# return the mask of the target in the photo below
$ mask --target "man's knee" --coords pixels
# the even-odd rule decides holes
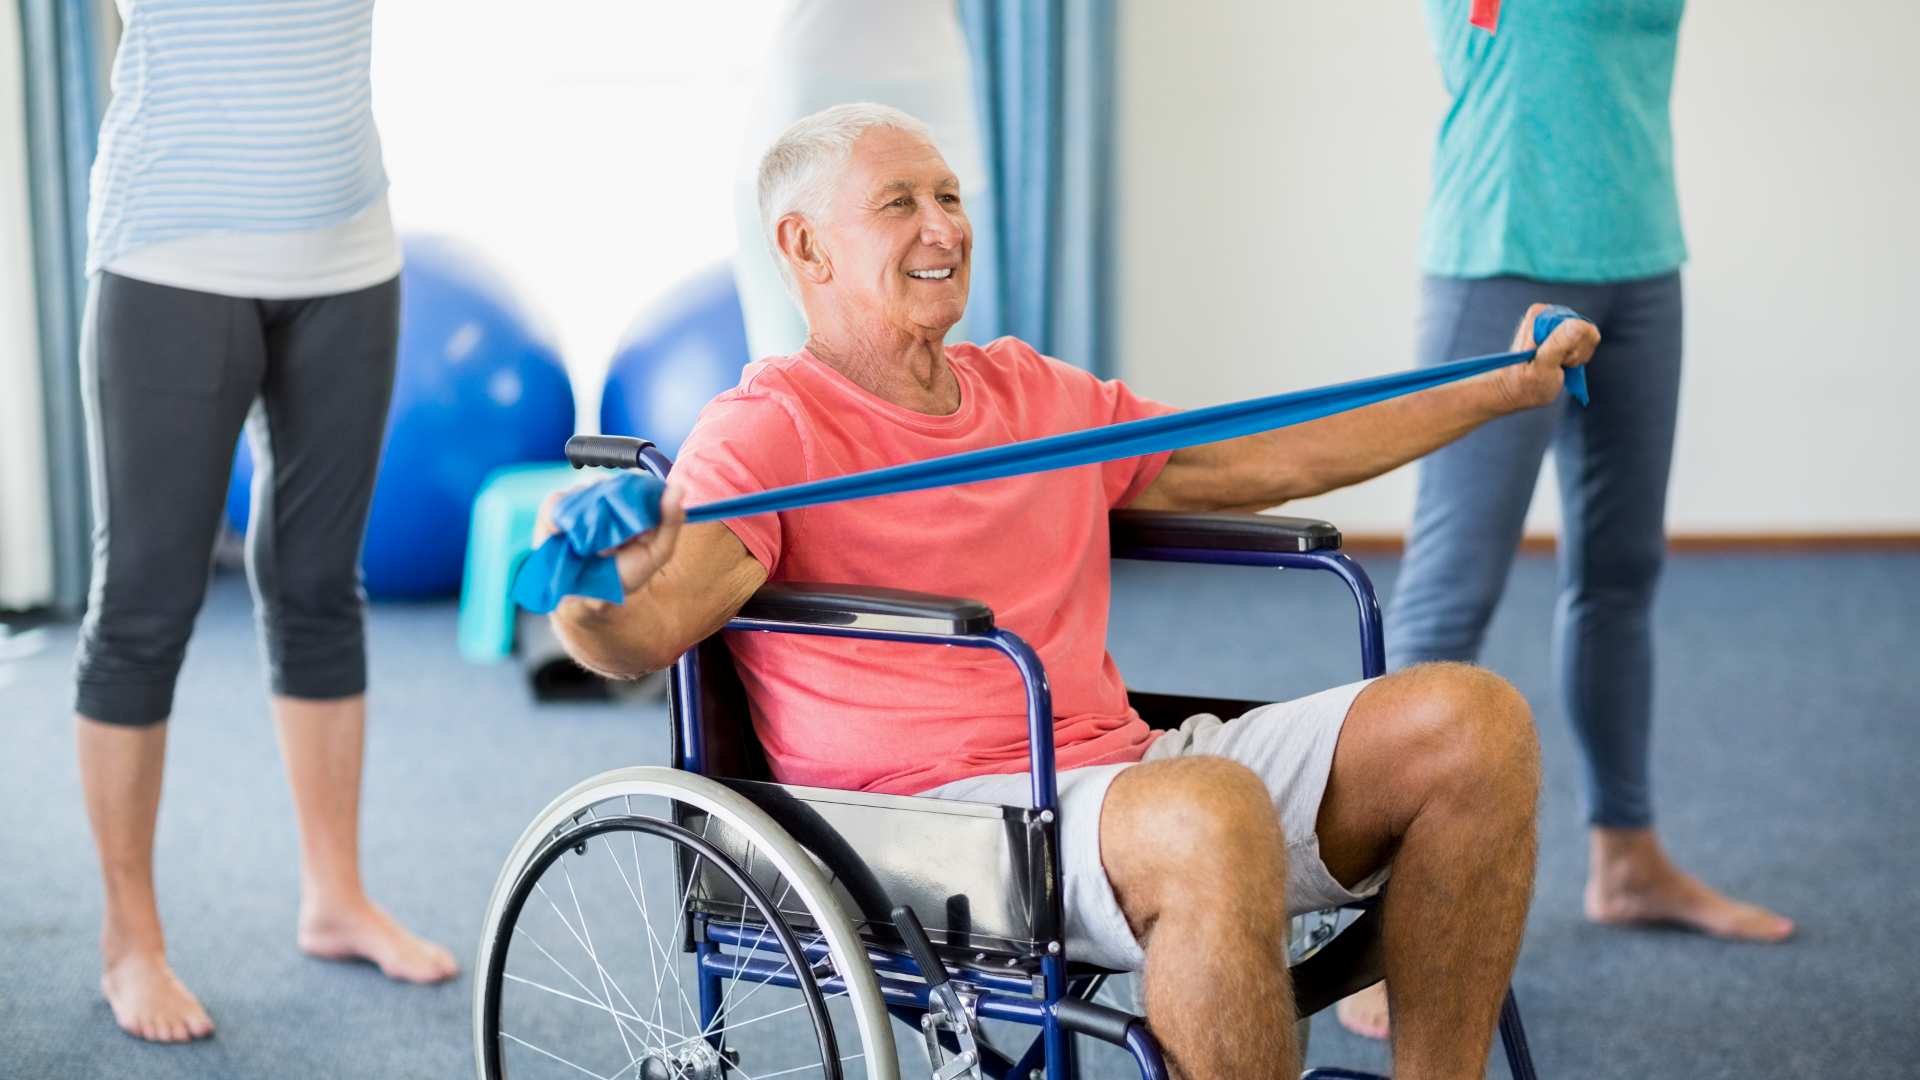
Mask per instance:
[[[1480,667],[1455,663],[1432,663],[1411,667],[1381,680],[1381,689],[1390,692],[1390,706],[1378,712],[1388,730],[1383,734],[1406,769],[1421,781],[1418,786],[1436,793],[1451,791],[1516,799],[1531,807],[1536,798],[1539,778],[1539,749],[1531,710],[1523,696],[1505,679]]]
[[[1109,791],[1101,818],[1101,856],[1109,878],[1131,919],[1138,912],[1154,911],[1189,891],[1218,895],[1223,890],[1251,890],[1277,898],[1284,889],[1285,841],[1270,793],[1258,776],[1246,767],[1225,758],[1198,756],[1140,765],[1122,772]]]

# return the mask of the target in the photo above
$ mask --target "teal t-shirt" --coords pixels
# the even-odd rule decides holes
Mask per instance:
[[[1424,0],[1426,18],[1452,104],[1440,129],[1434,167],[1434,187],[1422,234],[1421,267],[1431,275],[1476,278],[1510,273],[1554,282],[1609,282],[1654,276],[1678,268],[1686,259],[1674,182],[1669,101],[1683,0],[1511,0],[1502,6],[1497,35],[1468,26],[1468,0]]]

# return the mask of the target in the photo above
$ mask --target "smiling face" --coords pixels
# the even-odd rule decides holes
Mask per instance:
[[[819,224],[819,246],[829,269],[828,280],[818,283],[831,293],[832,305],[862,324],[877,321],[894,330],[937,340],[963,316],[968,292],[972,231],[962,206],[958,181],[935,147],[916,136],[891,129],[871,129],[852,148],[847,172],[834,195],[829,221]]]

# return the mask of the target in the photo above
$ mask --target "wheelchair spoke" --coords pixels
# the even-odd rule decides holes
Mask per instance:
[[[715,1025],[731,1029],[745,1026],[755,1021],[731,1022],[727,1019],[732,1011],[743,1007],[760,989],[774,981],[774,977],[770,975],[758,980],[750,980],[735,976],[729,979],[729,985],[720,1007],[716,1009],[714,1017],[706,1026],[702,1034],[710,1034],[719,1029]],[[747,981],[753,981],[753,988],[736,1003],[728,1000],[736,987]]]
[[[503,979],[533,988],[554,996],[586,1006],[597,1012],[612,1012],[621,1019],[632,1020],[647,1024],[644,1018],[610,1009],[605,1003],[589,997],[582,997],[509,972],[502,975]]]
[[[644,880],[641,873],[637,833],[629,832],[628,836],[633,857],[635,880],[641,883],[637,890],[635,884],[628,881],[624,868],[613,851],[611,843],[607,845],[609,855],[640,912],[642,925],[648,932],[648,956],[656,990],[655,1003],[657,1019],[665,1019],[659,1015],[660,1005],[659,989],[662,983],[662,974],[660,968],[659,943],[652,933],[650,916],[644,896]],[[628,816],[632,815],[632,796],[625,796],[624,801]]]
[[[654,1001],[656,1021],[664,1028],[664,1019],[660,989],[663,981],[659,943],[652,933],[650,917],[644,897],[644,880],[641,876],[640,861],[638,850],[637,834],[629,833],[630,848],[633,855],[635,879],[639,882],[639,888],[632,882],[628,881],[626,873],[610,843],[607,846],[609,857],[640,912],[642,925],[648,932],[648,958],[655,989]],[[627,801],[630,807],[630,796]]]
[[[730,1034],[763,1020],[772,1019],[807,1007],[803,1002],[750,1020],[726,1026],[725,1031]],[[714,1033],[709,1031],[684,1037],[680,1041],[665,1048],[665,1052],[672,1053],[705,1039]]]
[[[634,880],[629,881],[625,870],[608,844],[608,852],[616,870],[640,912],[642,925],[648,936],[648,953],[655,989],[654,1005],[655,1017],[659,1027],[665,1031],[665,996],[663,992],[664,977],[668,972],[674,974],[675,987],[683,1009],[683,1020],[690,1020],[697,1015],[686,995],[673,961],[673,956],[659,941],[653,930],[653,925],[645,894],[644,879],[641,872],[636,833],[629,833],[630,846],[634,857]]]
[[[630,1062],[637,1060],[628,1037],[627,1029],[612,1006],[613,994],[617,992],[630,1011],[635,1008],[627,996],[609,976],[592,943],[591,934],[570,870],[563,855],[560,862],[579,921],[583,941],[601,982],[602,992],[608,1003],[608,1010]]]
[[[595,1008],[613,1013],[617,1017],[625,1016],[644,1025],[653,1026],[643,1018],[636,1015],[618,1013],[609,1003],[599,1001],[591,989],[585,984],[563,963],[555,957],[536,939],[523,928],[515,927],[516,935],[523,937],[579,987],[583,993],[588,995],[587,999],[574,998],[574,1000],[588,1000]],[[540,984],[504,972],[502,977],[546,989]],[[666,1028],[660,1028],[663,1043],[666,1036]]]
[[[607,1003],[600,1001],[593,993],[592,989],[588,987],[563,963],[556,958],[536,939],[523,928],[515,927],[515,933],[526,940],[564,974],[573,981],[596,1007],[603,1010],[610,1010],[611,1006]],[[535,985],[540,985],[507,973],[502,976]]]
[[[500,1031],[500,1037],[506,1039],[560,1063],[599,1080],[614,1080],[610,1077],[604,1077],[575,1063],[519,1038],[505,1031]],[[627,1070],[622,1068],[623,1073]]]
[[[503,973],[504,979],[534,988],[564,999],[576,1002],[598,1011],[613,1011],[617,1017],[651,1027],[655,1026],[642,1017],[628,1013],[621,1013],[596,1000],[581,997],[538,982],[508,973]],[[679,1034],[659,1029],[659,1037],[664,1041],[669,1036],[679,1039]]]
[[[806,1008],[806,1002],[802,1002],[740,1022],[727,1024],[725,1030],[731,1032],[746,1028],[763,1021],[773,1019]],[[677,1045],[684,1046],[699,1038],[703,1038],[713,1033],[703,1031],[700,1035],[689,1037]],[[822,1000],[827,1001],[846,996],[844,992],[822,995]]]
[[[655,1010],[665,1028],[665,1007],[664,976],[672,976],[676,995],[682,1008],[682,1019],[688,1029],[699,1027],[699,1010],[692,1005],[680,976],[679,966],[673,962],[673,954],[654,934],[652,921],[650,915],[644,920],[651,948],[659,950],[666,962],[656,973],[655,996]],[[684,939],[691,893],[698,879],[704,856],[696,854],[689,871],[687,889],[680,894],[678,910],[670,940],[678,941]],[[643,887],[640,891],[643,907],[645,891]],[[679,1045],[686,1045],[684,1037]]]
[[[731,980],[724,994],[715,1018],[716,1022],[732,1008],[740,1007],[771,980],[765,979],[756,982],[753,990],[749,992],[736,1003],[733,999],[733,995],[743,980],[736,978]],[[753,944],[745,947],[756,949],[772,940],[777,943],[777,939],[769,927],[763,926],[756,930]],[[740,904],[740,924],[744,927],[747,921],[746,903],[743,898]],[[792,889],[789,881],[782,893],[783,898]],[[780,901],[776,900],[773,905],[777,916]]]
[[[543,883],[536,885],[536,889],[548,903],[555,915],[569,931],[575,940],[587,954],[598,972],[603,982],[603,993],[606,992],[605,984],[609,977],[600,963],[589,940],[583,938],[580,931],[575,928],[546,890]],[[562,863],[563,874],[567,877],[570,890],[572,889],[571,876]],[[607,993],[607,1008],[611,1014],[612,994]],[[630,1000],[627,1003],[630,1010],[636,1011]],[[627,1042],[623,1031],[622,1038],[623,1046]],[[619,988],[616,983],[613,989],[618,992]],[[621,996],[624,1001],[627,996],[622,992]],[[575,900],[575,905],[578,909],[577,894]],[[582,984],[582,990],[588,989]],[[576,977],[575,982],[580,982]],[[582,921],[584,925],[584,915]],[[540,950],[545,953],[545,949]],[[550,959],[552,954],[548,954]]]
[[[696,853],[694,861],[689,873],[686,889],[681,894],[677,915],[671,940],[677,941],[684,940],[688,931],[688,921],[691,915],[691,908],[690,904],[692,892],[699,879],[699,871],[705,857]],[[690,1027],[698,1028],[702,1027],[698,1020],[699,1014],[695,1009],[691,1018],[693,1022]],[[681,1002],[686,1003],[684,988],[680,988]],[[697,979],[705,977],[696,966],[695,973]],[[724,1016],[724,1012],[716,1010],[715,1019]],[[676,987],[680,986],[676,972]]]
[[[682,1011],[682,1018],[690,1027],[697,1023],[698,1011],[688,998],[673,958],[674,953],[659,941],[653,930],[653,921],[648,906],[637,846],[637,834],[629,833],[630,844],[634,859],[634,882],[628,885],[630,893],[634,895],[641,912],[642,924],[648,935],[651,961],[657,957],[658,962],[654,968],[656,1016],[665,1027],[665,996],[662,991],[663,975],[670,974],[674,977],[675,989]],[[697,880],[700,862],[697,857],[688,881]],[[632,796],[625,796],[624,801],[629,815],[633,815]],[[624,869],[619,867],[616,859],[616,866],[625,882]],[[685,900],[683,896],[682,907],[684,911]]]
[[[775,985],[774,976],[770,975],[764,979],[748,980],[736,977],[732,979],[726,995],[730,996],[734,989],[744,982],[752,981],[754,987],[737,1002],[729,1003],[723,999],[723,1007],[717,1011],[714,1021],[708,1025],[710,1032],[714,1023],[721,1023],[731,1010],[743,1008],[761,989],[770,984]],[[725,1024],[729,1028],[743,1027],[766,1017],[757,1017],[752,1020]]]

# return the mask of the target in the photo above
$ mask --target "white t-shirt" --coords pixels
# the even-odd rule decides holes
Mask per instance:
[[[342,224],[317,229],[271,232],[215,232],[138,246],[107,262],[103,268],[114,274],[156,284],[250,299],[285,299],[338,294],[370,287],[398,275],[403,260],[391,220],[384,194],[367,211]]]

